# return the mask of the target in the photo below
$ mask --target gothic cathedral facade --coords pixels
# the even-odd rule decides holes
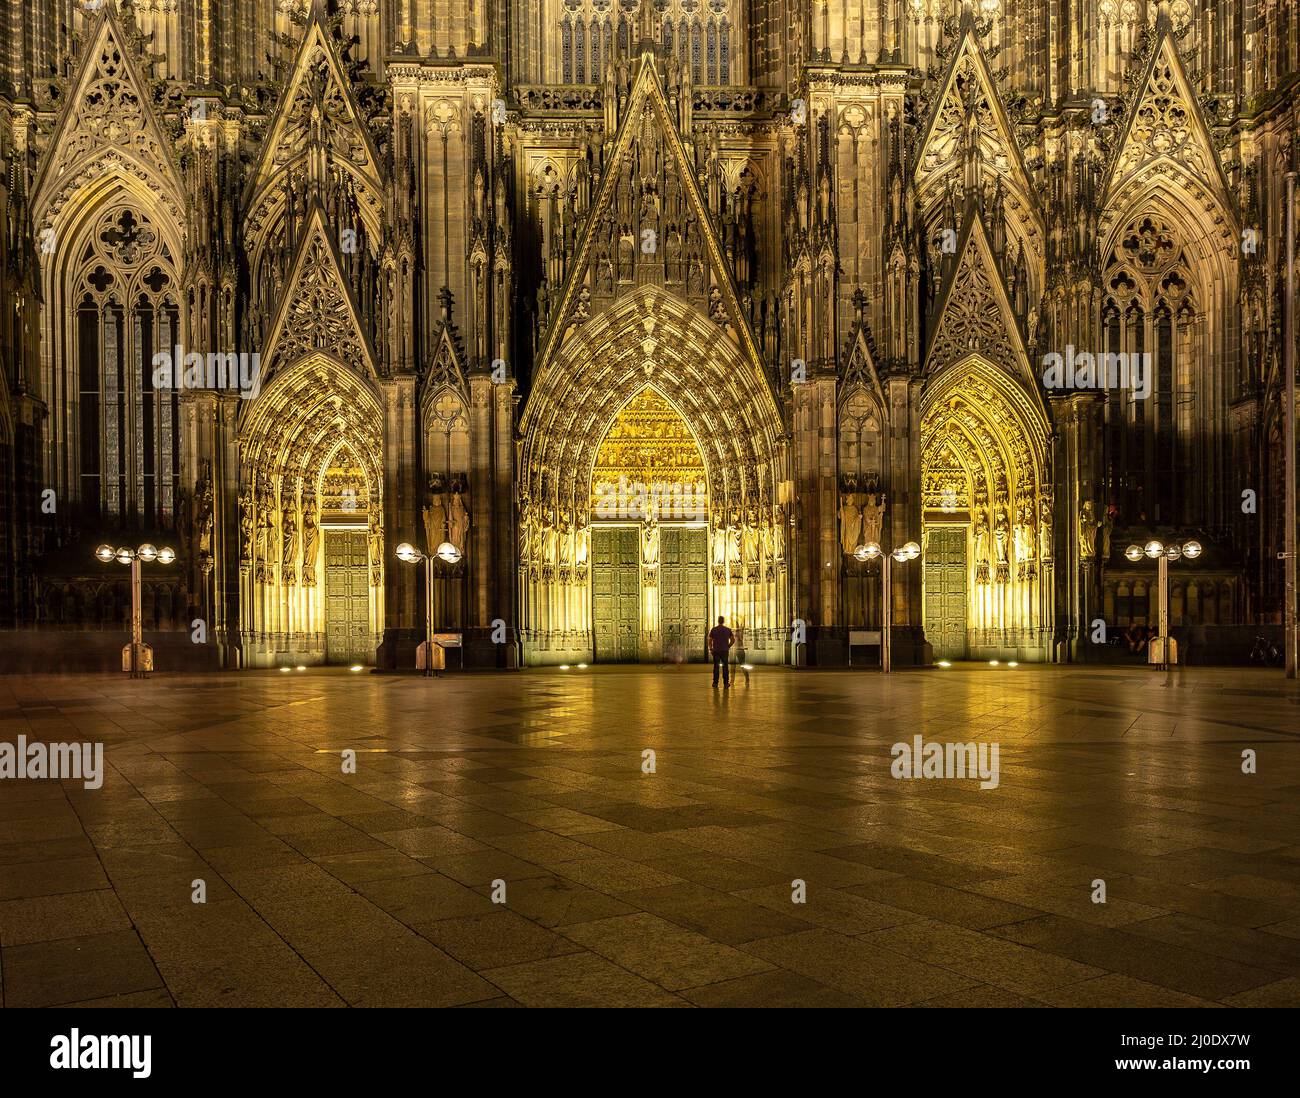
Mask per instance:
[[[852,634],[880,629],[888,597],[896,665],[947,659],[1086,660],[1105,657],[1122,632],[1154,622],[1155,567],[1124,549],[1153,537],[1200,539],[1205,554],[1171,568],[1170,618],[1224,660],[1281,616],[1285,175],[1296,168],[1298,12],[1285,0],[32,0],[0,8],[0,660],[51,668],[112,662],[130,597],[123,570],[92,555],[99,542],[175,546],[176,563],[146,565],[142,615],[160,667],[252,668],[327,663],[410,668],[427,629],[461,637],[467,667],[702,659],[708,622],[725,615],[751,662],[844,666]],[[883,585],[878,553],[917,547]]]

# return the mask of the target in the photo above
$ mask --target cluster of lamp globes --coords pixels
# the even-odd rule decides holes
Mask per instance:
[[[404,542],[397,547],[396,552],[397,557],[404,562],[413,564],[421,562],[429,558],[425,554],[409,543]],[[456,546],[449,542],[442,542],[432,554],[448,564],[455,564],[461,559],[462,553]]]
[[[909,541],[902,546],[894,549],[890,554],[896,562],[901,563],[915,559],[921,555],[921,546],[914,541]],[[874,560],[882,556],[884,552],[879,544],[874,541],[857,547],[854,552],[854,557],[860,561]]]
[[[95,551],[96,558],[103,563],[109,563],[114,560],[126,565],[137,559],[146,562],[157,561],[164,565],[172,563],[176,558],[176,552],[170,547],[157,548],[151,544],[146,543],[135,549],[125,546],[116,548],[107,544],[100,544]]]
[[[1193,560],[1202,555],[1203,547],[1199,541],[1190,540],[1181,544],[1173,543],[1167,545],[1157,539],[1152,539],[1144,545],[1130,544],[1125,551],[1125,557],[1132,562],[1138,562],[1144,556],[1151,559],[1157,559],[1163,556],[1174,562],[1183,557]]]

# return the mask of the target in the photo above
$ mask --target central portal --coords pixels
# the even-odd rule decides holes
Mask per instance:
[[[600,662],[661,661],[681,662],[703,658],[709,606],[707,478],[704,464],[693,434],[675,407],[660,392],[648,387],[631,398],[615,416],[597,452],[592,477],[591,599],[594,658]]]

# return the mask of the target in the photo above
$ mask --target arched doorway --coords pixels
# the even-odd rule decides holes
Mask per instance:
[[[647,385],[618,410],[597,451],[591,477],[591,614],[595,659],[599,662],[664,659],[673,663],[704,659],[709,605],[707,472],[696,440],[684,418],[664,395]]]
[[[956,364],[931,383],[922,399],[923,617],[926,637],[938,659],[1050,659],[1053,619],[1052,596],[1053,547],[1051,478],[1047,475],[1047,432],[1045,416],[1026,393],[1001,370],[976,356]]]
[[[535,384],[523,417],[518,476],[521,629],[525,662],[558,664],[598,659],[687,659],[702,654],[708,619],[722,613],[743,636],[748,657],[755,662],[780,662],[788,632],[788,502],[791,490],[779,411],[768,380],[749,362],[732,332],[676,296],[646,285],[572,329]],[[646,523],[644,509],[657,482],[661,504],[677,507],[679,518]],[[704,551],[705,599],[699,596],[700,552]],[[629,484],[619,512],[619,476]]]
[[[384,546],[381,410],[371,387],[325,354],[315,354],[278,373],[249,409],[241,425],[240,554],[242,639],[245,666],[271,666],[302,663],[372,664],[382,635]]]

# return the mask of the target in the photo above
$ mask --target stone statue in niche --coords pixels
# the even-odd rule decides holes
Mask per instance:
[[[318,522],[318,512],[316,499],[314,493],[309,492],[303,495],[303,551],[302,586],[310,588],[316,585],[316,566],[320,536]]]
[[[1112,506],[1108,508],[1102,521],[1100,530],[1101,536],[1100,559],[1104,562],[1109,560],[1111,549],[1111,543],[1115,520],[1116,509]]]
[[[253,502],[251,494],[246,490],[240,494],[238,503],[240,528],[240,555],[241,563],[246,565],[252,561],[254,543],[254,525]]]
[[[752,504],[746,510],[746,520],[742,537],[743,556],[746,563],[756,563],[759,558],[760,537],[757,507]]]
[[[840,533],[842,550],[845,555],[852,555],[860,543],[859,539],[863,528],[864,512],[860,502],[861,496],[851,490],[840,495]]]
[[[1044,498],[1040,503],[1039,514],[1040,557],[1045,562],[1052,560],[1054,554],[1053,545],[1053,524],[1051,501]]]
[[[1031,505],[1025,501],[1018,509],[1014,532],[1015,559],[1022,563],[1034,560],[1036,553],[1036,542]]]
[[[542,558],[544,564],[554,566],[557,560],[558,552],[558,534],[555,523],[555,516],[554,509],[548,506],[543,509],[541,536]]]
[[[660,530],[658,522],[654,514],[649,514],[642,525],[642,565],[648,568],[657,567],[659,562],[660,536]]]
[[[1005,509],[998,509],[993,535],[996,557],[996,582],[1005,584],[1009,577],[1009,564],[1008,557],[1010,529],[1008,518]]]
[[[578,511],[574,536],[574,562],[576,567],[580,569],[585,568],[588,562],[590,549],[590,538],[591,532],[588,511],[583,508]]]
[[[258,494],[256,549],[256,573],[258,583],[268,582],[268,563],[274,559],[274,551],[273,547],[274,531],[272,513],[273,501],[268,491],[264,489]]]
[[[988,584],[990,580],[990,563],[991,537],[988,520],[987,512],[982,507],[977,511],[973,530],[976,566],[976,584]]]
[[[880,544],[883,528],[883,521],[885,510],[886,498],[884,493],[867,495],[862,511],[862,532],[863,544],[874,542]]]
[[[440,544],[447,540],[447,513],[445,499],[445,485],[441,474],[435,473],[430,480],[425,505],[422,512],[427,552],[434,553]]]
[[[1081,561],[1091,561],[1095,559],[1097,533],[1100,523],[1096,520],[1092,501],[1083,501],[1078,518],[1079,555]]]
[[[533,549],[533,506],[531,500],[524,498],[521,502],[518,523],[518,549],[520,562],[531,562]]]
[[[464,554],[468,551],[467,538],[470,521],[469,509],[467,505],[464,479],[462,475],[453,483],[447,510],[448,540]]]
[[[283,579],[286,584],[296,584],[296,564],[298,545],[298,531],[297,514],[290,499],[283,508],[281,526]]]
[[[739,564],[741,557],[741,534],[742,522],[741,511],[737,508],[733,508],[730,513],[727,530],[727,557],[729,562],[733,564]]]
[[[760,536],[760,545],[763,558],[767,561],[772,561],[775,557],[775,543],[773,534],[772,515],[765,509],[761,515]]]
[[[558,563],[563,568],[567,568],[572,564],[573,556],[573,531],[570,511],[565,508],[560,511],[558,533]]]
[[[195,524],[199,562],[201,567],[205,572],[210,570],[212,566],[213,532],[214,528],[214,497],[209,465],[205,460],[203,476],[198,491]]]
[[[368,539],[370,559],[370,578],[372,587],[380,587],[383,583],[383,535],[382,514],[377,505],[372,508],[369,518],[368,529]]]

